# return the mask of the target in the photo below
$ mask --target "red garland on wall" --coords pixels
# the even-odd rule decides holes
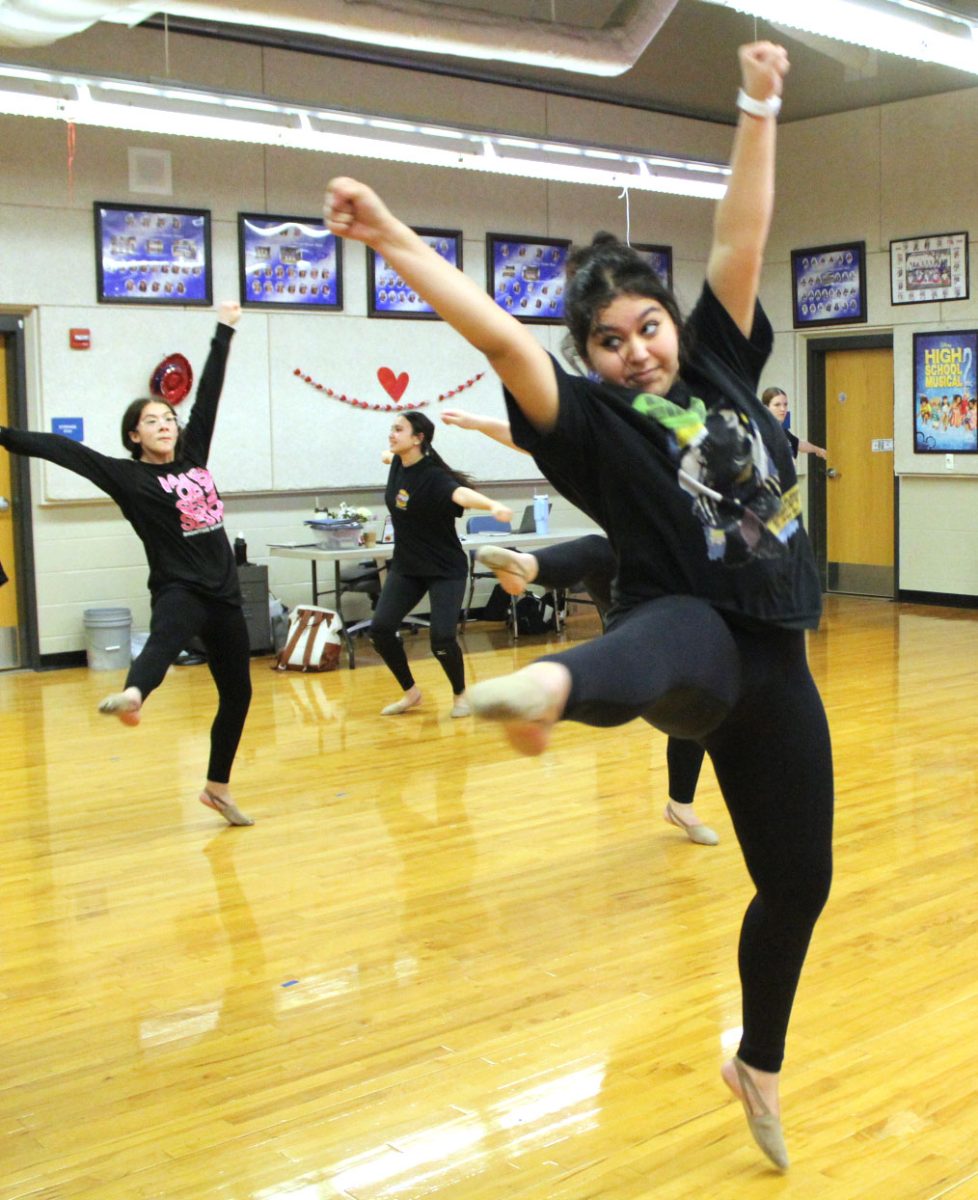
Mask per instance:
[[[299,368],[295,368],[293,374],[317,390],[341,402],[366,410],[386,412],[397,412],[420,409],[428,406],[433,402],[429,400],[416,403],[391,403],[387,404],[371,403],[338,392],[307,375]],[[473,377],[445,393],[438,394],[437,402],[443,402],[459,394],[472,387],[485,376],[485,372],[479,372]]]

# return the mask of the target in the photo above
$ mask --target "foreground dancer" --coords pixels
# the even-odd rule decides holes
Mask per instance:
[[[384,586],[371,620],[370,635],[373,644],[403,689],[403,697],[381,709],[381,715],[400,715],[421,703],[422,694],[414,679],[398,631],[405,616],[428,594],[430,607],[430,646],[452,686],[453,702],[450,715],[455,718],[469,716],[470,709],[465,697],[464,659],[456,637],[468,574],[468,560],[459,540],[454,521],[468,508],[482,509],[500,521],[510,521],[512,513],[508,507],[472,489],[468,478],[450,467],[432,447],[435,425],[420,411],[407,411],[396,417],[389,434],[390,470],[384,495],[394,528],[394,549]]]
[[[742,925],[739,953],[743,998],[743,1034],[737,1055],[721,1069],[725,1082],[743,1104],[754,1139],[780,1169],[789,1164],[780,1124],[779,1079],[792,1003],[815,921],[827,899],[831,872],[832,776],[829,737],[824,711],[806,662],[804,631],[817,626],[822,598],[813,556],[801,522],[797,482],[787,440],[756,394],[758,377],[772,345],[772,328],[757,303],[758,280],[773,207],[775,117],[788,60],[782,48],[761,42],[739,51],[743,85],[727,190],[717,207],[705,287],[684,331],[674,297],[629,248],[605,236],[577,256],[564,301],[577,351],[605,383],[567,375],[527,330],[395,218],[369,188],[348,178],[331,181],[325,213],[332,232],[368,243],[488,360],[505,385],[512,433],[564,495],[600,520],[618,560],[617,599],[605,636],[469,689],[473,711],[505,721],[510,742],[526,753],[542,752],[557,719],[615,726],[641,715],[665,732],[700,740],[710,754],[756,891]]]
[[[594,602],[604,625],[612,603],[612,588],[618,562],[607,538],[595,534],[531,551],[518,551],[502,546],[483,547],[476,551],[476,559],[493,571],[501,587],[510,595],[519,596],[534,582],[554,592],[569,589],[582,582]],[[682,831],[693,844],[715,846],[720,842],[716,832],[702,821],[693,806],[704,754],[703,748],[694,741],[671,737],[667,739],[668,800],[663,811],[664,820]],[[457,409],[446,409],[441,412],[441,420],[448,425],[480,432],[498,442],[517,450],[507,421]]]
[[[181,430],[172,405],[160,399],[137,399],[130,404],[122,418],[121,439],[131,459],[110,458],[61,435],[0,429],[0,443],[12,452],[46,459],[90,480],[117,503],[143,544],[148,561],[152,611],[149,637],[143,650],[130,666],[123,691],[103,699],[99,711],[117,716],[125,725],[138,725],[146,698],[159,686],[172,663],[194,637],[201,638],[218,692],[218,709],[211,728],[209,765],[199,801],[220,814],[230,825],[243,826],[254,823],[237,808],[229,789],[230,773],[251,700],[250,649],[234,556],[223,525],[223,503],[206,466],[234,327],[241,313],[239,304],[227,301],[220,306],[217,326],[186,429]]]

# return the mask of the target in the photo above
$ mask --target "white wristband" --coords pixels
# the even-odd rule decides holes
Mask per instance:
[[[782,101],[779,95],[771,95],[765,100],[757,100],[746,93],[742,87],[738,91],[736,103],[738,108],[751,115],[759,117],[777,117],[781,107]]]

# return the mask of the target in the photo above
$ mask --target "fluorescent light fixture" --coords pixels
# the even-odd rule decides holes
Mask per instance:
[[[772,23],[890,54],[978,74],[978,45],[975,22],[914,0],[763,0],[704,0],[710,3],[767,20]]]
[[[156,88],[146,82],[27,68],[0,62],[0,114],[56,119],[72,123],[169,136],[186,136],[315,151],[323,153],[550,181],[659,192],[714,200],[724,195],[729,168],[722,164],[654,155],[569,141],[542,143],[496,132],[422,124],[382,116],[331,110],[170,84]]]

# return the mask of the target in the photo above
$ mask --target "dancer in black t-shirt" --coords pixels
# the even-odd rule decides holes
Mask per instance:
[[[513,440],[531,453],[555,487],[607,531],[618,562],[615,603],[604,636],[469,689],[473,712],[503,721],[511,743],[526,754],[542,752],[558,719],[613,726],[641,716],[667,733],[698,739],[710,755],[756,890],[744,916],[739,949],[744,1029],[737,1055],[721,1069],[724,1081],[744,1106],[751,1132],[770,1160],[783,1169],[789,1164],[780,1125],[779,1081],[788,1021],[811,934],[828,894],[831,874],[832,774],[828,726],[806,659],[804,630],[816,628],[822,603],[818,575],[802,522],[797,481],[788,443],[755,391],[774,336],[756,298],[773,207],[776,122],[787,58],[783,48],[760,42],[740,49],[739,117],[726,192],[717,206],[704,290],[685,328],[674,297],[636,252],[605,235],[572,259],[564,310],[577,353],[602,382],[566,374],[527,328],[393,216],[370,189],[351,179],[332,180],[324,209],[331,232],[367,243],[488,360],[504,383]]]
[[[251,700],[250,651],[235,561],[223,524],[224,507],[207,464],[233,328],[240,316],[240,305],[227,301],[220,306],[218,323],[187,426],[181,431],[174,408],[162,399],[137,399],[128,406],[121,423],[121,439],[131,459],[110,458],[61,435],[0,429],[0,443],[12,452],[45,459],[87,478],[116,502],[144,545],[150,571],[148,583],[152,599],[150,632],[145,647],[131,665],[122,692],[108,696],[100,705],[100,712],[116,715],[125,725],[138,725],[146,698],[158,687],[174,660],[193,638],[200,636],[218,692],[218,709],[212,725],[207,777],[198,799],[234,826],[254,823],[237,808],[229,789],[230,773]]]
[[[493,571],[502,588],[510,595],[520,596],[533,581],[552,591],[566,590],[582,583],[594,602],[604,624],[612,603],[613,582],[617,569],[617,561],[607,537],[596,534],[528,551],[519,551],[503,546],[482,547],[476,553],[476,559]],[[701,745],[692,740],[670,737],[667,741],[668,800],[663,811],[664,820],[682,831],[693,844],[713,846],[720,842],[716,832],[702,821],[694,809],[695,793],[705,753]],[[512,439],[509,423],[501,419],[457,409],[443,409],[440,415],[443,422],[456,427],[478,431],[506,446],[525,453]]]
[[[768,408],[782,425],[783,431],[789,442],[793,456],[796,460],[799,453],[806,453],[813,454],[823,460],[827,458],[827,451],[811,442],[800,438],[784,426],[788,415],[789,407],[788,396],[781,387],[773,386],[766,389],[761,396],[762,403]]]
[[[455,521],[468,508],[484,510],[500,521],[509,521],[513,514],[508,507],[473,490],[467,477],[449,467],[432,447],[435,426],[422,412],[408,410],[396,418],[389,434],[390,470],[384,495],[394,530],[394,549],[384,586],[371,620],[370,635],[372,643],[405,692],[402,698],[382,708],[382,715],[399,715],[418,705],[423,697],[410,669],[398,631],[405,616],[428,594],[430,609],[430,647],[451,683],[453,694],[452,718],[470,715],[465,695],[464,661],[456,637],[468,573],[468,560],[457,535]]]

